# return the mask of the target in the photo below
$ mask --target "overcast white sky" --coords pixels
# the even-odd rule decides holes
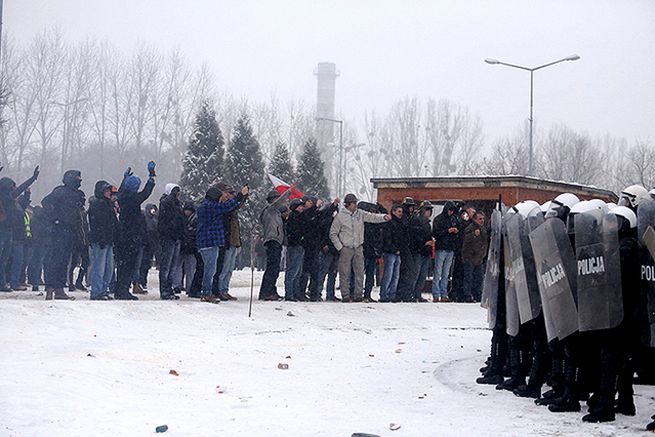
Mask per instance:
[[[312,103],[315,99],[314,67],[318,61],[334,61],[342,74],[337,83],[337,109],[350,117],[360,117],[365,109],[386,110],[394,99],[409,96],[448,98],[480,114],[490,137],[513,132],[528,117],[529,73],[482,62],[488,57],[532,67],[576,53],[582,57],[580,61],[563,63],[535,73],[535,121],[543,127],[557,121],[596,134],[608,132],[631,139],[640,138],[655,142],[655,0],[561,0],[499,1],[432,0],[4,0],[4,30],[22,42],[47,26],[58,25],[71,41],[90,36],[108,40],[128,51],[140,40],[166,48],[178,46],[196,63],[208,62],[215,74],[219,88],[254,99],[266,99],[273,90],[282,101],[298,97]]]

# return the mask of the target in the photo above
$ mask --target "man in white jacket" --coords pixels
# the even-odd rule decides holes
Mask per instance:
[[[344,208],[335,216],[330,229],[330,239],[339,253],[339,266],[338,264],[342,302],[361,302],[363,297],[364,265],[363,247],[364,237],[364,223],[382,223],[391,219],[390,215],[370,213],[357,208],[358,200],[354,194],[346,194],[344,201]],[[355,275],[353,296],[350,296],[350,283],[351,269]]]

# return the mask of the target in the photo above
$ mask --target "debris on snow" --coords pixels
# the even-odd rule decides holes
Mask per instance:
[[[167,431],[168,430],[168,426],[166,425],[159,425],[161,426],[157,426],[155,430],[156,433],[163,433]]]
[[[287,370],[289,367],[289,365],[285,363],[279,363],[277,367],[282,370]]]
[[[294,315],[291,311],[288,311],[287,316],[291,317],[295,317],[295,313]]]
[[[396,423],[390,423],[389,428],[392,431],[396,431],[400,429],[401,427],[401,425]]]
[[[169,374],[175,376],[179,376],[179,374],[176,370],[172,369],[169,372]]]

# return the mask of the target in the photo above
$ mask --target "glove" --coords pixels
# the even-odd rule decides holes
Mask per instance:
[[[38,177],[40,173],[40,170],[38,165],[37,165],[34,170],[33,174],[33,178],[35,181]]]
[[[148,162],[147,167],[149,174],[150,177],[156,177],[155,169],[156,165],[156,163],[152,160]]]
[[[127,167],[124,173],[124,178],[126,178],[133,175],[133,173],[131,169],[131,167]]]

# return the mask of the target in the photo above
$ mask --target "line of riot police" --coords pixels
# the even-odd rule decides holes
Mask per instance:
[[[617,205],[597,199],[581,201],[572,193],[565,193],[542,205],[534,201],[523,201],[508,209],[501,203],[490,219],[490,245],[483,287],[482,305],[488,310],[489,325],[492,330],[491,352],[478,383],[495,385],[498,390],[508,390],[521,397],[533,398],[536,404],[555,412],[581,411],[581,402],[587,401],[588,413],[581,419],[586,422],[614,421],[616,414],[635,416],[633,383],[652,383],[655,378],[655,191],[634,184],[622,192]],[[655,421],[646,428],[655,431]]]

